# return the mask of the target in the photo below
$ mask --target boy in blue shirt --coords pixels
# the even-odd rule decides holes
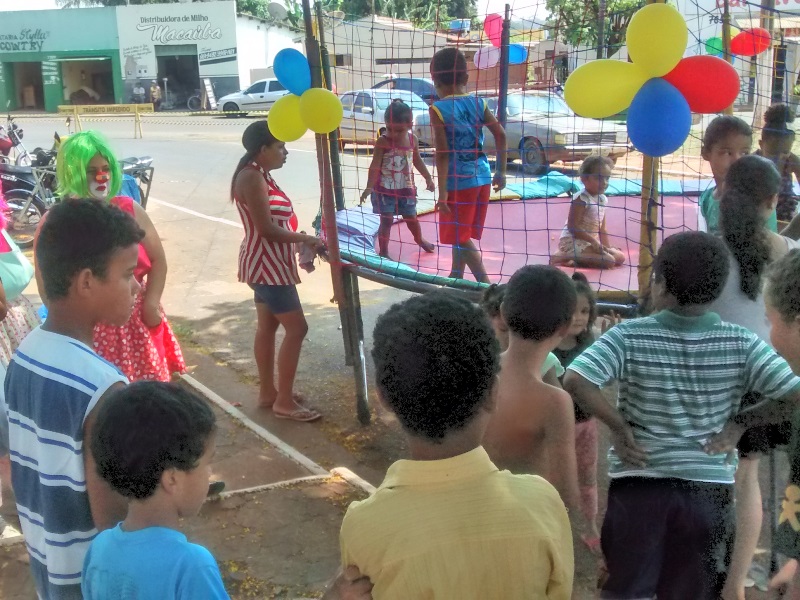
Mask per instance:
[[[154,382],[138,382],[113,393],[100,409],[91,442],[98,473],[116,492],[129,499],[128,513],[124,521],[96,536],[86,556],[83,572],[82,591],[86,600],[114,598],[207,599],[228,599],[217,564],[210,552],[203,547],[189,542],[178,529],[179,519],[196,515],[207,495],[210,467],[216,444],[215,416],[205,401],[177,385]]]

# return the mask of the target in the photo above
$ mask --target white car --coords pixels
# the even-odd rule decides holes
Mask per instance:
[[[257,81],[244,90],[224,96],[218,100],[217,106],[218,110],[228,113],[228,116],[236,116],[236,112],[243,117],[248,111],[262,111],[267,110],[280,98],[289,93],[277,79],[271,78]]]
[[[343,117],[339,130],[339,143],[342,150],[346,144],[362,144],[373,145],[385,129],[384,113],[393,100],[398,99],[411,107],[415,124],[420,117],[428,114],[428,106],[422,98],[411,92],[403,90],[369,89],[364,89],[345,93],[340,96],[343,107]],[[412,131],[416,130],[415,126]]]
[[[507,138],[508,160],[520,159],[525,173],[536,175],[546,172],[553,161],[577,162],[594,153],[605,155],[615,160],[632,150],[624,124],[579,117],[569,107],[563,99],[553,94],[538,91],[510,92],[507,97],[507,121],[505,129]],[[415,131],[422,144],[433,145],[433,135],[427,115],[415,121]],[[488,129],[484,129],[485,138],[484,149],[491,154],[495,151],[494,139]],[[498,100],[497,96],[484,96],[489,109],[496,115]]]

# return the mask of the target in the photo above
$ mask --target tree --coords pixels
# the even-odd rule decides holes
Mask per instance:
[[[552,15],[550,23],[557,36],[565,42],[574,45],[580,44],[596,47],[598,43],[598,28],[600,8],[598,0],[546,0],[546,8]],[[605,47],[605,57],[612,56],[624,43],[627,27],[633,14],[646,3],[642,0],[606,0]]]

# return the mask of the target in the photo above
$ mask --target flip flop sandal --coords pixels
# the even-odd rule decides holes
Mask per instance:
[[[219,494],[224,490],[226,485],[224,481],[218,480],[209,483],[207,495],[209,497],[215,496]]]
[[[273,414],[275,418],[282,419],[291,420],[299,422],[310,422],[318,420],[322,415],[316,411],[305,408],[301,408],[286,414],[278,413],[273,410]]]

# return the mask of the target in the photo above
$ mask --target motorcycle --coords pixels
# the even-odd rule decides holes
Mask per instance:
[[[26,166],[31,164],[31,157],[22,142],[23,134],[23,130],[15,123],[13,118],[9,113],[7,116],[7,122],[5,126],[0,125],[0,163],[11,163],[10,156],[12,149],[16,149],[16,156],[14,163],[19,166]]]

